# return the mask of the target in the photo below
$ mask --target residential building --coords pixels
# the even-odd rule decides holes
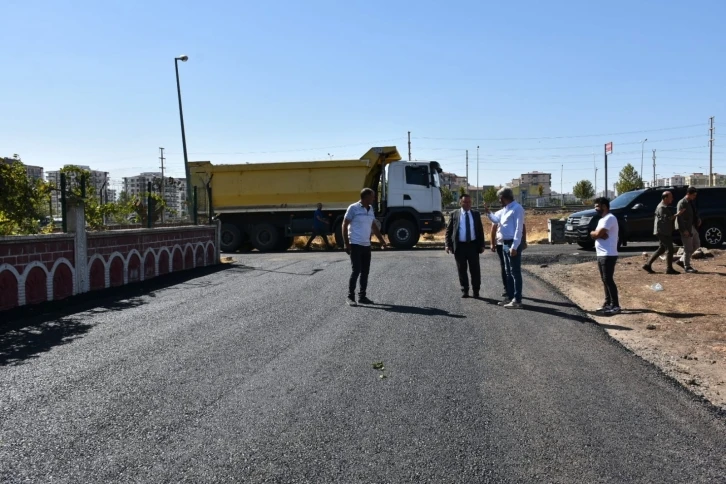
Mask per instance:
[[[458,192],[460,187],[467,187],[468,183],[466,177],[457,175],[453,173],[444,172],[440,174],[441,186],[443,187],[447,187],[453,192]]]
[[[169,219],[174,216],[181,217],[186,215],[187,211],[186,204],[186,179],[174,179],[174,183],[165,183],[163,197],[167,204],[167,211],[166,215]],[[131,177],[125,177],[123,183],[124,191],[130,196],[144,196],[148,191],[148,184],[152,182],[152,191],[158,192],[161,176],[161,172],[144,172],[139,175]]]
[[[521,193],[525,195],[525,198],[550,197],[552,192],[551,188],[551,174],[537,171],[532,171],[534,172],[524,173],[518,178],[513,179],[511,183],[511,188],[519,187]],[[540,185],[542,188],[542,192],[540,196],[539,189]]]
[[[25,164],[20,161],[21,164],[25,167],[27,175],[30,179],[35,180],[44,180],[44,167],[29,165]],[[15,158],[0,158],[0,162],[8,164],[10,163],[19,162]]]
[[[90,172],[90,178],[91,192],[87,196],[92,197],[101,202],[106,200],[100,196],[102,192],[108,185],[109,179],[108,172],[93,170],[88,166],[82,165],[65,165],[64,168],[74,166]],[[59,190],[61,186],[61,170],[48,171],[46,175],[46,180],[50,183],[58,190],[51,191],[51,202],[54,214],[61,214],[61,198]],[[75,180],[75,174],[70,175],[71,180]]]
[[[690,186],[699,187],[709,187],[709,175],[701,173],[694,173],[690,175],[685,177],[685,184]]]

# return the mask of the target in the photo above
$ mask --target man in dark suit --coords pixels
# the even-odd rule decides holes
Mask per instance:
[[[471,286],[473,290],[474,297],[478,298],[481,284],[479,255],[484,252],[485,244],[484,231],[480,213],[471,209],[472,200],[470,196],[466,194],[461,196],[460,201],[461,209],[452,213],[446,230],[445,249],[447,253],[453,252],[455,257],[462,291],[462,298],[469,298],[469,278],[467,272],[467,266],[471,275]]]

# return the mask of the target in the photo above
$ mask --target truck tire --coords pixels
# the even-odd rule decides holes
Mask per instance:
[[[259,252],[270,252],[275,250],[281,238],[279,230],[271,224],[267,223],[263,223],[255,226],[252,231],[251,243]]]
[[[233,252],[237,250],[242,243],[242,234],[239,228],[232,224],[222,224],[221,229],[221,238],[220,249],[224,252]]]
[[[577,244],[583,249],[588,250],[593,249],[595,245],[595,241],[578,241]]]
[[[387,234],[391,245],[398,249],[411,249],[418,243],[420,235],[419,231],[415,224],[409,220],[405,219],[400,219],[393,222],[390,226]]]
[[[717,248],[723,245],[726,234],[724,228],[724,226],[714,221],[708,221],[703,224],[701,231],[701,240],[703,245],[708,248]]]

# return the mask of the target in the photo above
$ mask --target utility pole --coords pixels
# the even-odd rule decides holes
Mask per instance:
[[[563,188],[563,180],[564,164],[562,164],[561,167],[561,194],[563,203],[562,205],[564,208],[564,204],[565,198]]]
[[[714,181],[713,170],[713,155],[714,133],[714,121],[715,117],[713,115],[710,119],[710,127],[709,152],[710,150],[709,157],[709,186],[713,187],[715,185]]]
[[[595,173],[594,184],[595,197],[597,197],[597,172],[598,170],[596,162],[595,154],[593,151],[593,161]]]
[[[477,189],[477,209],[479,208],[480,200],[480,195],[479,174],[479,146],[477,146],[477,158],[476,156],[477,162],[477,173],[476,177]]]
[[[469,179],[468,175],[469,171],[468,154],[468,148],[466,151],[466,183],[467,185],[466,190],[468,193],[469,183]]]
[[[653,187],[657,186],[656,183],[656,149],[654,149],[652,150],[653,156],[652,154],[653,166]]]
[[[160,156],[159,158],[161,163],[160,167],[161,171],[161,184],[160,182],[161,196],[163,201],[166,201],[165,192],[165,187],[164,164],[165,159],[164,154],[164,148],[160,146]],[[161,215],[161,219],[162,225],[164,222],[164,214],[165,210],[162,210]]]
[[[408,161],[411,161],[411,133],[412,132],[408,131]]]
[[[606,198],[609,198],[608,190],[608,167],[607,148],[607,144],[605,144],[604,155],[604,187],[605,185],[604,193]]]

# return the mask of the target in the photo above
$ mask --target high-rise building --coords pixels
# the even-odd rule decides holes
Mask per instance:
[[[709,175],[701,173],[694,173],[685,177],[685,184],[690,186],[699,187],[709,187]]]
[[[187,208],[185,203],[186,199],[186,179],[174,179],[174,183],[165,183],[163,197],[167,204],[167,217],[177,216],[182,217],[186,216]],[[161,178],[161,172],[145,172],[136,176],[123,178],[123,191],[127,193],[130,197],[137,196],[141,197],[148,193],[148,184],[152,183],[152,192],[158,192]]]
[[[107,189],[109,180],[108,172],[93,170],[88,166],[82,165],[65,165],[64,168],[74,166],[82,169],[88,171],[90,175],[89,179],[91,188],[91,193],[87,194],[87,197],[92,197],[101,202],[105,202],[106,198],[101,196],[104,189]],[[56,189],[51,192],[51,203],[53,207],[54,215],[61,213],[61,198],[59,190],[61,186],[61,170],[48,171],[46,175],[46,180],[53,185]],[[75,173],[71,173],[69,178],[74,181],[76,177]],[[109,191],[106,191],[106,197]]]
[[[44,168],[39,166],[27,165],[18,160],[14,158],[10,158],[4,157],[5,158],[0,158],[0,162],[8,164],[18,162],[22,164],[25,168],[28,177],[33,180],[44,180]]]

